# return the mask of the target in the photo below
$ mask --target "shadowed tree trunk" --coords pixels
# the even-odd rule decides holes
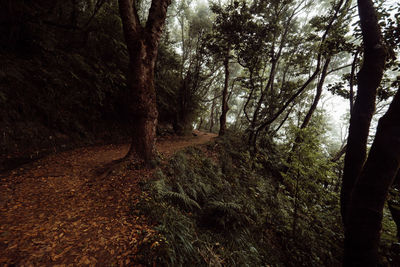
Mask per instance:
[[[378,252],[383,208],[389,189],[398,171],[400,164],[400,89],[396,95],[387,112],[379,121],[376,135],[367,160],[364,165],[366,154],[368,133],[371,118],[374,111],[376,92],[382,78],[385,63],[386,53],[382,39],[377,17],[372,0],[358,0],[358,6],[364,45],[364,58],[362,67],[358,75],[358,92],[351,117],[345,162],[341,196],[341,209],[345,231],[345,245],[344,266],[378,266]]]
[[[377,266],[378,260],[378,249],[379,243],[383,209],[389,188],[393,182],[400,166],[400,91],[399,89],[388,111],[379,121],[376,135],[367,160],[360,176],[354,188],[348,208],[347,220],[345,232],[345,249],[344,266]]]
[[[376,13],[373,4],[372,0],[358,0],[358,7],[363,38],[364,52],[364,58],[362,66],[358,74],[358,91],[351,115],[348,140],[347,145],[341,193],[341,213],[345,229],[346,226],[347,207],[351,199],[351,195],[355,184],[360,174],[366,158],[367,146],[367,141],[369,132],[370,122],[375,109],[376,92],[383,75],[386,54]]]
[[[388,201],[388,207],[391,213],[394,222],[395,222],[397,230],[397,238],[399,242],[400,240],[400,205],[398,197],[399,197],[400,181],[400,170],[397,174],[395,179],[392,185],[392,188],[395,189],[394,194],[392,199]]]
[[[213,132],[212,131],[214,127],[214,118],[215,102],[215,97],[212,102],[210,116],[210,125],[209,132]]]
[[[228,104],[228,88],[230,72],[229,71],[229,50],[228,48],[227,53],[227,54],[224,61],[225,77],[224,84],[224,88],[222,94],[222,105],[220,120],[220,125],[219,136],[223,136],[225,134],[226,128],[226,121],[227,113],[229,109]]]
[[[126,157],[128,158],[135,154],[142,158],[147,164],[153,158],[155,150],[156,127],[158,114],[156,104],[156,94],[154,86],[154,68],[157,55],[159,41],[162,33],[162,29],[165,22],[167,9],[172,0],[153,0],[149,12],[146,25],[142,26],[140,22],[135,1],[131,0],[119,0],[119,8],[122,21],[124,34],[128,50],[129,56],[128,84],[129,92],[126,98],[129,104],[129,112],[131,127],[132,140],[130,149]]]

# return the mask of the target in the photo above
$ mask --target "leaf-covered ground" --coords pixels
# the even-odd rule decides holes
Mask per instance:
[[[131,216],[130,206],[138,200],[140,193],[138,183],[153,176],[152,170],[129,168],[125,171],[114,173],[108,176],[99,175],[99,169],[124,156],[128,149],[128,145],[88,147],[52,155],[7,173],[0,176],[0,265],[27,265],[41,266],[56,265],[62,266],[73,265],[125,265],[135,262],[135,253],[139,245],[151,235],[153,230],[147,225],[145,217]],[[167,138],[157,143],[158,151],[167,158],[177,151],[189,146],[202,144],[211,140],[216,135],[198,132],[196,136],[181,138]]]

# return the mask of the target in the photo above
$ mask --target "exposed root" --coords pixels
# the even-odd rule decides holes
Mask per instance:
[[[95,170],[96,175],[101,179],[107,178],[109,176],[113,174],[115,174],[123,172],[126,170],[138,170],[149,166],[145,164],[143,160],[138,159],[137,157],[132,156],[126,157],[126,156],[122,158],[111,162],[106,164]]]

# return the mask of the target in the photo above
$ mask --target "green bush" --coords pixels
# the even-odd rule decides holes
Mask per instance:
[[[257,155],[251,157],[241,135],[230,134],[207,147],[208,153],[196,148],[190,148],[185,151],[177,153],[166,165],[156,171],[155,180],[146,184],[144,188],[151,200],[141,200],[135,208],[155,222],[157,231],[167,242],[155,252],[160,265],[179,266],[195,265],[200,266],[335,266],[340,265],[343,238],[339,214],[338,195],[323,175],[330,175],[330,165],[320,158],[317,162],[308,153],[309,144],[299,150],[303,163],[294,158],[288,172],[284,173],[285,154],[282,147],[269,145],[261,148]],[[306,166],[305,162],[314,160],[315,164]],[[206,155],[217,155],[218,160],[210,158]]]

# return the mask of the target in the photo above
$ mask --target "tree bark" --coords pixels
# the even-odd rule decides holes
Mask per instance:
[[[378,260],[378,250],[383,209],[389,188],[393,182],[400,166],[400,89],[394,99],[387,112],[379,121],[376,135],[367,160],[360,176],[353,190],[351,201],[348,207],[347,221],[345,231],[345,247],[344,266],[377,266]]]
[[[215,99],[213,99],[211,107],[210,119],[209,119],[210,121],[210,125],[209,132],[213,132],[212,131],[214,127],[214,117],[215,103]]]
[[[230,51],[231,50],[227,49],[227,53],[224,60],[225,78],[224,82],[224,86],[222,94],[222,104],[220,120],[220,125],[219,136],[223,136],[225,134],[226,128],[226,121],[227,113],[229,109],[228,104],[228,89],[230,72],[229,71],[229,57]]]
[[[129,54],[128,83],[129,93],[125,99],[129,102],[129,112],[131,127],[132,140],[130,149],[126,157],[128,158],[135,154],[142,158],[148,164],[154,156],[155,151],[156,131],[158,113],[156,105],[156,94],[154,86],[154,69],[157,56],[158,46],[166,16],[167,8],[172,0],[166,0],[152,1],[145,27],[141,25],[138,17],[135,1],[127,0],[119,0],[119,8],[122,21],[124,34]]]
[[[386,54],[376,13],[373,4],[372,0],[358,0],[358,7],[364,44],[364,58],[362,66],[358,74],[358,91],[351,115],[348,140],[346,152],[341,194],[341,214],[345,229],[346,227],[347,208],[351,199],[352,192],[363,167],[366,158],[367,142],[370,124],[375,108],[376,92],[382,78],[385,62]]]
[[[398,198],[400,182],[400,170],[397,174],[393,183],[392,186],[393,189],[396,189],[394,196],[394,202],[393,200],[389,200],[388,203],[388,207],[392,216],[394,222],[395,222],[397,230],[397,238],[399,242],[400,240],[400,207],[398,202]]]
[[[354,58],[351,66],[350,83],[349,81],[350,91],[349,99],[350,109],[350,113],[351,115],[353,111],[354,99],[354,76],[357,62],[359,51],[360,50],[357,50],[354,56]]]

